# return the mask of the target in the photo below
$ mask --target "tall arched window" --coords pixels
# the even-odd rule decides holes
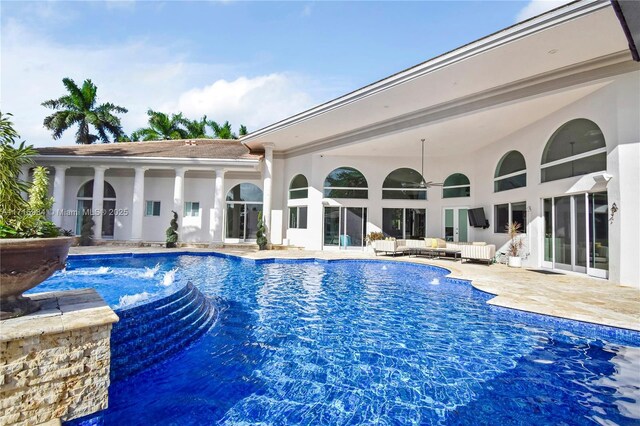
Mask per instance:
[[[546,182],[606,170],[606,146],[603,133],[595,123],[587,119],[574,119],[561,126],[551,137],[544,149],[541,162],[541,181]]]
[[[519,152],[514,150],[505,154],[499,162],[495,172],[494,187],[494,192],[499,192],[526,186],[526,163],[523,155]]]
[[[308,198],[308,182],[306,177],[301,174],[297,174],[292,180],[289,187],[289,199],[297,199]]]
[[[104,214],[99,214],[102,218],[102,238],[110,238],[114,237],[115,221],[116,193],[112,185],[104,180],[103,201],[103,208]],[[80,236],[83,222],[85,216],[92,215],[93,203],[93,191],[94,179],[87,182],[80,187],[77,194],[77,207],[76,234]],[[97,220],[94,216],[93,221]]]
[[[446,178],[443,184],[443,198],[470,197],[470,182],[466,175],[459,173],[455,173]]]
[[[258,214],[263,210],[263,191],[255,185],[250,183],[241,183],[232,188],[227,194],[226,199],[227,203],[226,222],[226,238],[240,241],[255,240],[257,235]]]
[[[343,167],[333,170],[326,178],[324,184],[324,196],[328,198],[353,198],[364,199],[368,198],[368,186],[365,176],[359,171],[350,167]]]
[[[399,168],[390,173],[384,180],[383,184],[382,199],[403,199],[426,200],[427,196],[426,187],[423,186],[423,179],[420,173],[410,168]]]

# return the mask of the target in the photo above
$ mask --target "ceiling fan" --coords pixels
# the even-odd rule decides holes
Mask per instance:
[[[443,183],[430,181],[426,182],[424,176],[424,161],[425,139],[421,139],[422,154],[421,157],[421,179],[422,179],[418,187],[427,189],[433,186],[443,186]]]

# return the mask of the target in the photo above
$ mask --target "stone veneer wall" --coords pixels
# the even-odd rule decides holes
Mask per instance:
[[[2,321],[0,328],[0,425],[34,425],[54,419],[70,420],[107,408],[110,366],[110,338],[112,323],[119,319],[93,290],[78,290],[80,291],[45,293],[31,298],[41,300],[44,309],[29,316]]]

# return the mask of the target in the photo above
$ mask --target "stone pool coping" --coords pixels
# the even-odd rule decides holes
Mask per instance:
[[[53,334],[116,323],[120,319],[93,288],[76,290],[47,292],[29,295],[31,299],[41,303],[41,309],[31,314],[21,317],[4,320],[0,322],[0,342],[4,342],[48,334]]]
[[[313,258],[329,260],[346,259],[374,259],[424,264],[442,267],[450,271],[450,277],[470,281],[472,286],[495,296],[487,302],[492,305],[561,318],[631,330],[640,331],[640,289],[615,284],[608,281],[572,273],[548,275],[534,272],[524,268],[518,269],[499,264],[490,265],[456,262],[449,260],[416,258],[405,256],[392,257],[388,256],[378,256],[365,252],[349,252],[286,250],[259,251],[249,248],[231,248],[213,249],[181,248],[175,249],[99,246],[95,247],[73,247],[69,254],[96,254],[155,253],[218,253],[238,256],[249,259],[294,259]]]

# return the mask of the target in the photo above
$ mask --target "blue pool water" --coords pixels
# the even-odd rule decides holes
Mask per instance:
[[[191,281],[207,296],[218,311],[217,321],[204,336],[167,360],[136,374],[111,383],[109,410],[73,424],[139,425],[260,424],[358,425],[367,424],[640,424],[640,335],[493,307],[485,303],[491,296],[473,289],[467,282],[446,279],[444,269],[382,261],[290,262],[258,263],[231,258],[185,255],[158,257],[71,259],[69,271],[58,274],[45,284],[50,289],[95,285],[113,306],[121,303],[120,295],[159,294],[173,286]],[[165,280],[165,273],[175,272],[174,280]],[[154,275],[145,270],[160,265]]]

